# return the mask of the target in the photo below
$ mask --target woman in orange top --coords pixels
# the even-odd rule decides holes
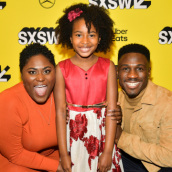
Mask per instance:
[[[41,171],[62,172],[61,164],[59,162],[59,155],[57,147],[57,142],[55,120],[55,111],[54,100],[52,91],[55,81],[55,66],[54,55],[45,46],[38,44],[31,44],[22,51],[20,55],[20,69],[23,82],[20,83],[4,91],[0,95],[0,172],[32,172]]]

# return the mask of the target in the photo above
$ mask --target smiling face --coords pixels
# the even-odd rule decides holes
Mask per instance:
[[[38,103],[45,103],[51,93],[55,83],[55,68],[53,64],[49,62],[49,61],[44,55],[40,54],[38,55],[32,56],[28,61],[26,65],[23,67],[21,75],[23,82],[25,88],[28,93],[33,100]]]
[[[148,79],[150,74],[150,70],[149,63],[144,55],[139,53],[126,53],[128,54],[124,54],[119,61],[118,68],[118,73],[119,83],[123,90],[125,91],[129,98],[134,98],[139,95],[140,92],[146,87],[148,83]]]
[[[85,20],[82,18],[75,21],[74,22],[73,26],[72,35],[70,39],[77,56],[82,58],[86,58],[91,56],[95,51],[96,50],[100,40],[99,35],[96,31],[95,27],[91,24],[90,34],[89,32],[88,34],[88,28],[86,27]]]

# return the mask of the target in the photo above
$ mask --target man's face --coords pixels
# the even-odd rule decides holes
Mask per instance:
[[[123,90],[125,91],[129,98],[134,98],[139,95],[140,92],[146,87],[148,83],[148,79],[150,74],[150,70],[149,63],[144,55],[139,53],[127,53],[122,56],[118,63],[118,69],[117,74],[118,72],[119,83]]]

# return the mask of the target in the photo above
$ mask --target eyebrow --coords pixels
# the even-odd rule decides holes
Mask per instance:
[[[95,31],[91,31],[88,33],[98,33]],[[76,32],[83,33],[80,31],[76,31],[73,33],[78,33]]]
[[[137,67],[140,66],[146,67],[146,66],[142,64],[138,64],[136,65]],[[124,66],[128,66],[127,67],[131,65],[126,64],[122,64],[120,67]]]
[[[28,70],[37,70],[39,68],[31,68],[33,67],[26,69]],[[42,69],[44,70],[48,68],[52,68],[49,66],[47,66]]]

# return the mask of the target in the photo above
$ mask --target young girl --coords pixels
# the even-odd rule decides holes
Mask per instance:
[[[84,4],[76,4],[64,10],[64,14],[57,22],[56,34],[59,40],[59,44],[65,47],[74,49],[75,55],[69,59],[63,61],[58,64],[56,68],[56,82],[54,90],[57,119],[57,134],[62,166],[65,172],[94,172],[98,171],[103,172],[112,171],[119,172],[123,171],[120,154],[114,144],[116,129],[116,121],[112,120],[110,117],[117,107],[116,108],[117,98],[117,82],[115,66],[111,60],[98,57],[92,53],[97,52],[102,52],[106,53],[109,50],[114,38],[113,26],[113,22],[108,15],[108,11],[97,6],[91,6]],[[69,110],[69,121],[66,127],[66,106]]]

